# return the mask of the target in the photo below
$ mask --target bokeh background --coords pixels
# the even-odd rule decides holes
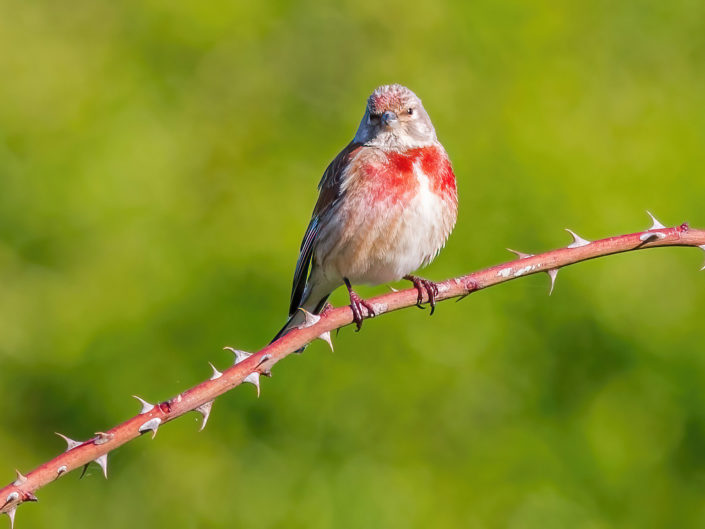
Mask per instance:
[[[0,468],[9,482],[16,467],[26,472],[64,449],[54,431],[82,440],[127,418],[139,410],[132,393],[153,401],[167,398],[209,376],[208,360],[224,368],[231,360],[223,345],[256,351],[284,322],[295,258],[324,167],[353,136],[369,93],[378,84],[400,81],[420,94],[457,169],[461,207],[457,229],[426,276],[441,279],[508,260],[505,246],[533,253],[568,244],[566,226],[591,239],[647,228],[649,208],[665,223],[705,227],[705,30],[705,3],[697,1],[473,2],[349,1],[333,6],[314,2],[46,1],[5,0],[0,6]],[[546,276],[529,277],[438,308],[436,316],[412,308],[365,324],[363,333],[341,330],[332,355],[322,341],[277,365],[259,400],[249,385],[218,399],[206,431],[199,433],[196,413],[163,427],[155,441],[143,437],[111,454],[108,482],[94,466],[80,482],[75,472],[40,491],[41,504],[20,507],[17,527],[352,528],[648,528],[705,526],[705,286],[702,251],[668,248],[616,256],[564,269],[550,298]],[[381,287],[360,289],[366,295],[386,291]],[[335,293],[333,303],[346,303],[344,292]]]

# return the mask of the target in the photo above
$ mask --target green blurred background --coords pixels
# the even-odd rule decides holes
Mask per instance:
[[[138,412],[132,393],[156,402],[209,376],[208,360],[226,368],[231,358],[222,345],[256,351],[283,324],[297,251],[324,167],[353,136],[370,90],[388,81],[406,84],[422,97],[459,176],[460,212],[456,231],[426,276],[439,280],[510,259],[505,246],[535,253],[567,244],[566,226],[591,239],[647,228],[646,208],[666,223],[705,227],[705,5],[702,1],[468,2],[341,2],[337,7],[311,2],[42,1],[4,0],[0,5],[0,396],[0,470],[10,482],[15,467],[27,471],[64,449],[54,431],[82,440]],[[564,269],[550,298],[546,276],[529,277],[438,308],[436,316],[412,308],[366,323],[361,334],[342,329],[333,355],[321,341],[278,365],[258,401],[249,385],[219,399],[203,434],[194,413],[164,427],[154,441],[143,437],[111,454],[108,483],[93,466],[81,482],[75,472],[39,492],[41,503],[20,508],[17,527],[354,528],[630,528],[705,527],[705,276],[698,272],[704,254],[691,249],[667,249],[616,256]],[[344,292],[335,293],[333,303],[346,303]],[[360,289],[366,296],[386,289]]]

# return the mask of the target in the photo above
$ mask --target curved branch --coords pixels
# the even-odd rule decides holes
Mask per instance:
[[[304,325],[254,354],[227,348],[235,353],[235,364],[221,373],[212,364],[213,374],[210,378],[166,401],[153,405],[138,398],[143,405],[140,413],[106,432],[99,432],[91,439],[81,442],[72,440],[60,434],[69,445],[66,451],[25,475],[18,471],[16,480],[0,490],[0,513],[7,513],[13,523],[17,506],[24,502],[36,500],[35,491],[70,471],[87,465],[93,461],[98,462],[107,478],[107,453],[145,433],[156,434],[160,425],[175,419],[190,411],[197,411],[203,415],[202,430],[205,425],[214,399],[244,382],[256,385],[259,392],[259,375],[268,375],[274,364],[317,338],[322,338],[330,344],[330,331],[351,324],[354,320],[349,306],[329,310],[319,316],[308,314]],[[547,272],[551,278],[551,290],[558,270],[562,267],[582,261],[618,253],[648,248],[668,246],[690,246],[705,249],[705,230],[690,229],[687,224],[666,228],[652,217],[654,223],[649,230],[588,242],[568,230],[573,236],[573,242],[566,247],[535,255],[512,251],[518,255],[518,259],[438,283],[437,301],[466,296],[474,291],[536,273]],[[411,289],[389,293],[367,300],[373,305],[376,315],[416,305],[418,291]]]

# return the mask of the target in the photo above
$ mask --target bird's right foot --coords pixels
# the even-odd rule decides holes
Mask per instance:
[[[376,315],[372,304],[362,299],[352,288],[350,283],[347,279],[343,279],[348,290],[350,299],[350,305],[353,315],[353,320],[356,325],[356,332],[361,329],[363,318],[363,307],[367,312],[367,317],[373,317]]]

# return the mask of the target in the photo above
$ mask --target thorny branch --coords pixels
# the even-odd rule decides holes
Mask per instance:
[[[67,443],[66,451],[25,475],[18,471],[14,481],[0,490],[0,512],[8,515],[13,526],[17,507],[24,502],[37,501],[35,494],[37,490],[74,469],[87,466],[91,462],[97,462],[107,478],[107,456],[109,452],[137,437],[149,431],[154,438],[160,426],[190,411],[198,411],[203,417],[201,431],[208,419],[214,399],[244,382],[255,385],[259,394],[260,375],[270,376],[271,367],[283,358],[317,338],[323,339],[332,347],[330,332],[353,322],[350,306],[327,310],[320,316],[308,314],[304,325],[254,354],[229,348],[235,355],[234,365],[220,373],[211,363],[212,373],[210,378],[166,401],[153,405],[137,397],[142,406],[139,414],[105,432],[99,432],[89,440],[79,442],[59,434]],[[438,284],[438,301],[457,297],[462,298],[475,291],[531,274],[545,272],[550,276],[552,292],[557,272],[561,267],[598,257],[640,249],[668,246],[690,246],[705,249],[705,230],[690,229],[686,223],[675,227],[665,227],[649,213],[653,223],[649,230],[589,242],[570,231],[574,241],[566,247],[535,255],[509,250],[517,255],[518,259],[463,276],[446,280]],[[370,299],[377,315],[417,304],[417,290],[411,289],[393,292]]]

